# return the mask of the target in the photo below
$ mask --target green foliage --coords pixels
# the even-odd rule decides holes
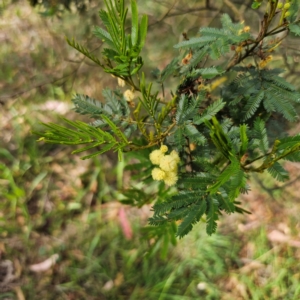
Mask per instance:
[[[68,124],[78,130],[76,130],[52,123],[46,124],[42,124],[47,127],[51,130],[44,133],[34,132],[35,134],[44,136],[39,140],[43,140],[49,143],[54,143],[72,145],[88,144],[88,146],[76,150],[72,153],[80,153],[97,147],[102,146],[101,150],[89,155],[83,156],[82,159],[87,159],[106,152],[110,150],[117,151],[120,158],[122,150],[129,144],[127,139],[120,129],[107,117],[104,115],[100,115],[102,119],[114,135],[110,134],[108,130],[104,131],[99,128],[96,128],[83,122],[77,121],[71,121],[64,118],[62,119]]]
[[[293,105],[293,102],[300,102],[300,95],[291,84],[287,82],[281,77],[278,75],[283,71],[278,69],[268,70],[270,69],[262,70],[252,67],[248,68],[242,67],[237,67],[232,69],[238,72],[238,74],[234,80],[225,91],[227,94],[229,105],[233,117],[245,121],[249,120],[258,111],[264,110],[265,112],[270,113],[276,112],[283,115],[288,121],[295,121],[297,117],[297,114]]]
[[[100,147],[97,151],[82,158],[88,158],[111,150],[117,151],[121,160],[124,152],[136,160],[125,168],[132,172],[139,170],[142,174],[132,175],[132,179],[143,181],[150,189],[133,187],[121,191],[123,203],[140,207],[147,203],[153,203],[153,217],[148,221],[155,226],[150,236],[166,243],[174,238],[175,224],[179,224],[176,235],[182,237],[189,233],[195,224],[201,220],[206,223],[207,234],[211,235],[216,231],[218,218],[223,213],[246,213],[237,200],[240,194],[249,192],[248,179],[252,174],[267,171],[277,180],[282,181],[288,179],[288,174],[280,164],[280,160],[300,161],[300,135],[282,138],[282,134],[271,139],[267,127],[270,122],[278,121],[295,122],[298,116],[295,105],[300,102],[300,94],[293,85],[286,81],[282,75],[285,71],[272,67],[270,54],[275,47],[265,39],[280,32],[299,34],[298,21],[296,17],[294,3],[288,18],[283,10],[277,11],[277,1],[268,1],[260,31],[256,36],[251,34],[248,27],[241,23],[235,24],[226,13],[221,18],[222,28],[203,27],[199,31],[200,36],[186,39],[173,47],[182,51],[163,70],[155,69],[152,73],[162,89],[160,93],[141,69],[143,65],[141,52],[145,42],[147,27],[147,17],[143,16],[139,22],[136,0],[131,0],[131,27],[127,29],[126,20],[128,12],[123,1],[106,0],[106,10],[101,10],[99,14],[105,28],[96,27],[93,34],[108,46],[103,50],[101,60],[92,55],[87,49],[76,42],[68,40],[69,44],[94,62],[106,72],[119,78],[121,85],[126,84],[127,88],[122,97],[120,90],[103,90],[104,102],[99,102],[86,96],[76,94],[73,99],[76,112],[94,119],[91,124],[65,120],[73,129],[52,123],[44,124],[49,130],[45,132],[35,132],[47,143],[69,144],[74,145],[87,144],[72,153],[77,153]],[[164,93],[171,75],[178,79],[176,90]],[[253,8],[258,9],[261,2],[255,1]],[[278,20],[275,16],[279,11],[282,17]]]

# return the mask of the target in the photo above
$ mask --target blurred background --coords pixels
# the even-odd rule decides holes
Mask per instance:
[[[188,236],[178,241],[176,246],[169,244],[167,238],[155,242],[145,227],[151,212],[151,204],[139,208],[131,208],[120,203],[120,192],[130,186],[131,173],[123,168],[127,161],[119,163],[114,153],[83,161],[76,155],[71,155],[72,147],[41,144],[30,131],[42,129],[40,122],[61,122],[60,117],[89,121],[72,110],[71,96],[76,92],[101,100],[103,87],[115,88],[118,82],[66,44],[65,37],[74,38],[93,52],[96,56],[101,54],[102,43],[92,35],[93,25],[101,25],[98,13],[104,1],[84,0],[2,0],[0,4],[0,217],[0,299],[50,300],[159,299],[181,300],[190,299],[300,299],[300,202],[300,163],[284,162],[291,178],[289,182],[281,183],[275,182],[267,175],[254,176],[251,180],[252,192],[239,200],[253,214],[240,216],[221,216],[218,234],[208,237],[205,232],[205,224],[198,224]],[[252,1],[222,1],[176,0],[160,1],[138,0],[139,12],[149,15],[149,31],[144,52],[146,74],[150,77],[155,68],[163,69],[177,53],[173,46],[181,40],[183,31],[190,37],[195,35],[201,26],[219,26],[219,15],[226,12],[237,22],[245,21],[255,31],[259,29],[260,12],[250,10]],[[274,58],[274,63],[287,69],[285,76],[299,88],[299,42],[292,37],[284,42]],[[300,124],[293,124],[289,130],[294,134],[299,132]]]

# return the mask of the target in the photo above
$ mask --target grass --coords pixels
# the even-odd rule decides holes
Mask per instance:
[[[145,227],[148,218],[151,214],[149,204],[140,209],[132,209],[120,204],[118,190],[128,183],[128,173],[113,155],[82,162],[68,147],[38,143],[30,130],[39,128],[39,122],[58,121],[59,115],[77,118],[71,110],[70,97],[75,90],[100,99],[103,86],[112,86],[116,83],[76,55],[64,42],[64,35],[75,35],[97,48],[95,41],[91,39],[88,25],[92,23],[96,9],[88,13],[88,18],[66,13],[62,20],[41,18],[24,2],[14,3],[6,2],[1,11],[6,23],[2,21],[0,25],[4,31],[5,46],[0,49],[1,64],[0,73],[1,85],[0,178],[0,264],[5,260],[13,261],[15,277],[4,285],[0,283],[0,299],[50,299],[76,300],[129,299],[161,300],[210,299],[300,299],[300,269],[299,265],[300,251],[297,243],[292,243],[299,241],[299,224],[300,206],[297,202],[298,180],[281,190],[267,177],[259,177],[253,183],[253,191],[242,200],[254,214],[247,216],[236,216],[222,217],[219,234],[208,237],[202,224],[197,225],[190,235],[178,241],[176,246],[166,246],[162,240],[155,244],[153,240],[147,238],[149,233]],[[158,61],[160,69],[168,61],[170,45],[177,42],[180,30],[174,34],[176,21],[171,21],[158,27],[170,35],[170,41],[162,43],[164,35],[157,36],[154,29],[149,38],[149,58],[158,59],[153,50],[156,42],[161,44],[163,53]],[[32,272],[29,267],[45,260],[55,254],[59,255],[58,261],[44,272]],[[133,232],[130,238],[125,233],[120,221],[120,214],[124,210]],[[290,164],[286,167],[291,171],[292,179],[297,177],[300,167],[296,164]],[[156,5],[156,15],[164,14],[166,8]],[[181,26],[188,19],[185,15],[181,20]],[[150,10],[148,1],[142,9]]]

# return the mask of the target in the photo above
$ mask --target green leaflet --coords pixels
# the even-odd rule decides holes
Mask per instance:
[[[201,75],[203,79],[211,79],[225,72],[224,71],[222,68],[218,67],[209,67],[211,68],[198,69],[191,72],[191,76],[197,76]]]
[[[247,101],[247,103],[244,109],[243,114],[244,115],[243,120],[247,120],[253,116],[259,107],[261,102],[264,98],[265,94],[263,90],[261,90],[253,97],[249,97]]]
[[[285,181],[289,179],[289,175],[287,171],[277,162],[275,162],[272,166],[267,169],[268,171],[272,176],[274,178],[279,181]]]
[[[167,212],[173,209],[177,209],[185,207],[187,207],[192,204],[197,202],[198,201],[203,197],[203,193],[202,193],[198,191],[182,191],[177,194],[172,196],[172,197],[167,198],[167,201],[155,204],[153,208],[155,212],[154,217],[165,214]]]
[[[248,142],[249,142],[247,134],[247,125],[243,124],[241,125],[240,126],[240,138],[241,142],[240,151],[240,157],[242,157],[246,152],[248,148]]]
[[[133,47],[138,46],[139,36],[139,27],[138,16],[138,12],[137,7],[136,0],[131,0],[131,14],[132,12],[131,18],[132,22],[131,35],[131,39]]]
[[[216,118],[217,117],[212,117],[212,123],[208,122],[210,121],[205,121],[206,126],[211,130],[210,136],[211,136],[213,142],[217,148],[227,159],[231,161],[234,158],[233,153],[234,151],[232,147],[231,142],[229,138],[225,133],[223,129]]]
[[[193,176],[188,174],[180,178],[178,184],[180,187],[181,185],[189,189],[196,190],[199,196],[200,193],[205,193],[208,186],[213,184],[216,178],[216,177],[209,173],[197,173],[197,174]]]
[[[126,19],[128,10],[124,5],[124,1],[110,0],[105,0],[106,10],[100,10],[99,15],[106,28],[106,30],[99,27],[96,27],[93,33],[111,48],[105,48],[102,53],[105,58],[109,63],[108,65],[101,65],[105,72],[119,76],[123,76],[126,77],[134,75],[140,70],[143,64],[143,60],[139,55],[144,45],[146,37],[148,20],[147,16],[142,16],[141,24],[139,24],[138,12],[136,0],[131,0],[131,34],[125,34]],[[86,51],[80,51],[86,55],[90,55],[86,49]]]
[[[145,15],[142,16],[140,27],[139,30],[139,40],[138,38],[139,44],[139,49],[142,49],[145,43],[146,39],[147,32],[148,26],[148,17]]]
[[[117,49],[110,34],[111,33],[109,33],[100,27],[96,26],[93,32],[93,34],[104,42],[105,42],[112,48]]]
[[[300,94],[296,91],[294,86],[281,77],[277,75],[283,72],[277,69],[271,70],[259,70],[255,68],[235,67],[234,70],[239,72],[237,76],[227,88],[228,94],[228,100],[233,115],[237,118],[241,118],[241,111],[234,108],[237,103],[243,103],[242,121],[247,121],[260,110],[264,109],[265,112],[270,113],[276,112],[283,115],[288,121],[295,121],[297,115],[294,107],[293,102],[300,102]]]
[[[289,154],[284,157],[284,159],[289,161],[296,162],[300,162],[300,152],[296,152]]]
[[[283,150],[289,148],[300,146],[300,134],[297,135],[288,137],[281,139],[280,138],[280,143],[278,145],[277,149],[279,150]]]
[[[75,49],[87,57],[98,65],[103,68],[104,66],[100,61],[100,60],[93,55],[84,47],[78,43],[73,39],[74,40],[68,40],[70,39],[66,38],[68,44]]]
[[[225,212],[229,214],[234,212],[236,211],[234,201],[231,201],[228,196],[228,195],[224,189],[220,189],[220,193],[218,194],[214,194],[214,196],[217,200],[219,204],[219,208],[224,210]]]
[[[269,145],[266,128],[265,127],[265,122],[259,118],[256,118],[254,122],[254,127],[252,132],[253,132],[252,136],[255,140],[253,142],[253,147],[258,147],[261,151],[263,154],[267,153],[269,149]]]
[[[206,224],[206,231],[208,235],[212,235],[216,231],[217,225],[216,221],[218,220],[218,211],[219,213],[218,204],[219,204],[217,200],[212,197],[209,197],[208,200],[209,201],[208,208],[206,212],[207,217]]]
[[[195,126],[190,123],[186,123],[183,128],[184,128],[184,135],[189,138],[189,141],[200,145],[205,144],[206,140],[205,136],[204,136],[199,132]]]
[[[105,115],[101,115],[102,119],[104,119],[106,123],[110,126],[115,135],[118,136],[122,143],[127,144],[128,144],[128,140],[127,139],[120,129],[106,116]]]
[[[216,183],[209,187],[207,190],[210,194],[214,194],[217,193],[220,187],[229,181],[232,176],[237,175],[237,174],[240,170],[240,165],[237,159],[232,159],[231,163],[230,164],[220,175],[216,180]]]
[[[199,115],[193,118],[195,119],[193,120],[195,124],[199,125],[204,122],[210,120],[214,116],[224,107],[226,103],[221,100],[223,99],[220,99],[216,101],[207,108],[204,111],[199,117]]]
[[[231,178],[230,182],[229,198],[230,201],[232,202],[240,195],[242,187],[243,188],[245,188],[247,181],[247,179],[244,171],[240,169],[236,171],[235,172]]]
[[[77,150],[73,151],[73,153],[80,153],[87,150],[103,145],[101,150],[89,155],[82,157],[82,159],[90,158],[108,151],[112,149],[116,151],[121,150],[129,144],[125,136],[120,129],[115,126],[105,115],[101,115],[101,117],[111,128],[113,132],[120,140],[119,142],[113,135],[108,132],[79,121],[72,121],[62,118],[66,123],[76,129],[73,129],[59,125],[51,123],[47,124],[41,123],[51,131],[41,132],[33,132],[38,135],[42,137],[39,139],[49,143],[73,145],[88,144],[88,145],[84,147]]]
[[[176,234],[178,237],[182,237],[192,230],[194,224],[198,222],[205,212],[207,207],[206,201],[204,200],[203,200],[199,203],[195,204],[190,207],[188,212],[179,226]]]

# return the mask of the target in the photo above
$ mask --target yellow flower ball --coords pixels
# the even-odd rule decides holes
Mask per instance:
[[[174,159],[177,164],[180,162],[180,158],[177,151],[173,150],[170,154],[170,156]]]
[[[169,185],[167,186],[171,186],[175,185],[178,180],[177,172],[166,172],[164,180],[165,184]]]
[[[151,162],[155,165],[159,165],[161,160],[164,155],[164,154],[160,149],[156,149],[158,150],[155,150],[151,152],[149,157]]]
[[[170,155],[166,155],[161,158],[160,163],[159,165],[161,169],[167,172],[172,171],[176,171],[177,169],[177,163],[176,158],[175,158]]]
[[[166,175],[166,173],[162,170],[159,168],[154,168],[152,171],[152,177],[154,180],[158,180],[159,181],[165,179]]]

